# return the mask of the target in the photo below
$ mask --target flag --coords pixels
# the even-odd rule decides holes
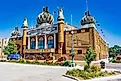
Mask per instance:
[[[95,22],[98,23],[98,21]]]
[[[56,11],[54,11],[53,14],[56,14]]]
[[[97,24],[97,26],[100,26],[100,24]]]

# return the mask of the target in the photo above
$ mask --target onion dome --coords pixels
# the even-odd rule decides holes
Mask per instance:
[[[43,7],[43,12],[39,14],[37,19],[37,23],[41,25],[43,23],[53,24],[54,20],[53,16],[49,13],[48,8],[49,7],[45,7],[44,9]]]
[[[91,16],[89,12],[90,11],[86,11],[84,16],[81,21],[81,25],[89,24],[93,24],[91,23],[95,24],[95,20],[94,17]]]
[[[18,28],[19,27],[14,27],[16,28],[12,31],[11,36],[12,37],[16,36],[15,37],[21,36],[21,34]]]

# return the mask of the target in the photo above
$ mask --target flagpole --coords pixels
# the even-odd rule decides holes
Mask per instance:
[[[72,24],[72,13],[71,15],[71,26]]]
[[[86,0],[86,9],[88,12],[88,1]]]

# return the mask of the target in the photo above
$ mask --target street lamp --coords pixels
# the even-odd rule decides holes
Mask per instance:
[[[72,45],[71,54],[75,53],[74,52],[74,33],[75,32],[71,31],[72,37]],[[74,58],[72,54],[72,66],[74,66]]]
[[[107,60],[107,65],[109,62],[109,43],[107,43],[108,49]],[[106,68],[106,61],[105,63],[105,70]]]
[[[62,47],[60,48],[61,52],[61,58],[62,56]]]

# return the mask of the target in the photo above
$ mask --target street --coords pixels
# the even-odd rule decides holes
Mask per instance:
[[[68,78],[61,76],[68,70],[72,68],[67,67],[51,66],[33,65],[21,64],[11,63],[0,62],[0,81],[75,81]],[[106,64],[106,68],[108,69],[112,69],[121,70],[121,64]]]
[[[118,64],[108,63],[110,64],[106,64],[106,68],[108,69],[112,69],[121,70],[121,62],[120,64],[116,63]]]
[[[21,64],[5,63],[0,63],[0,81],[75,81],[68,78],[62,76],[64,73],[65,75],[65,73],[68,68],[64,67],[65,68],[56,66],[55,67],[47,66],[43,66],[39,65],[41,66],[33,65],[27,65]]]

